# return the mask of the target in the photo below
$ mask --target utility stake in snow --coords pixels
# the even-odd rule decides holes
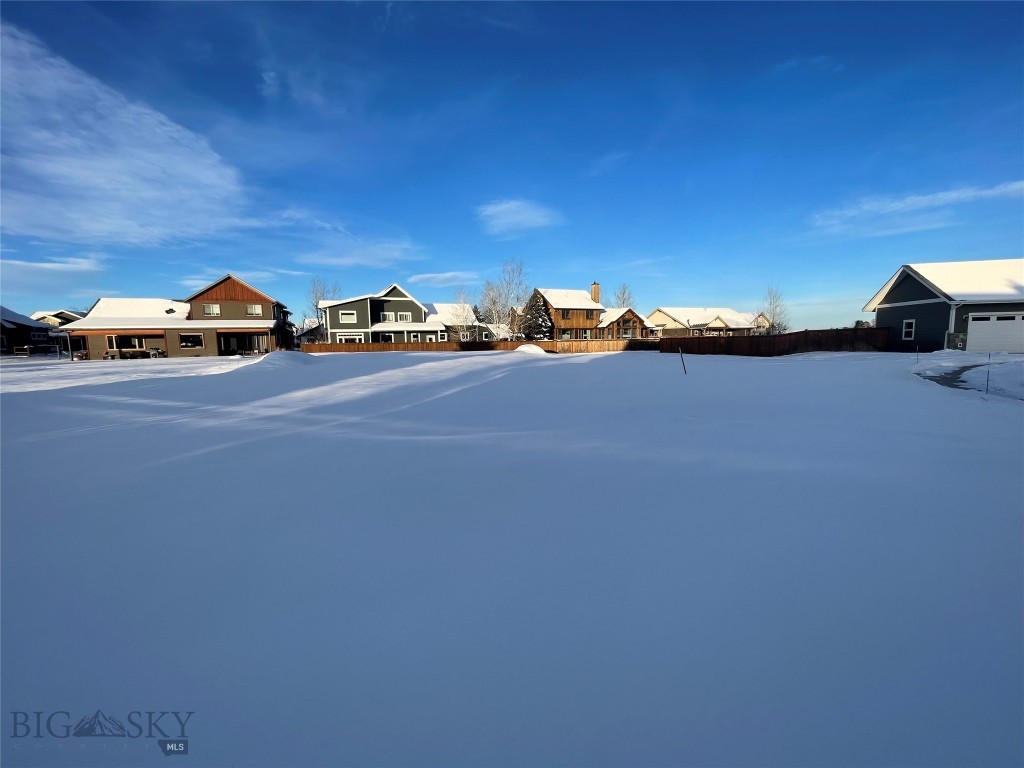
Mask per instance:
[[[986,367],[986,387],[985,394],[988,395],[989,393],[989,387],[991,368],[991,351],[988,354],[988,359],[989,363]]]
[[[679,353],[680,351],[680,357],[684,372],[684,375],[688,375],[683,354],[683,350],[680,346]]]

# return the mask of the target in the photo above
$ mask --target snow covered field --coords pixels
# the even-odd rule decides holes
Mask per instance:
[[[261,360],[156,360],[79,363],[5,361],[1,370],[3,765],[377,766],[999,766],[1024,763],[1024,478],[1024,401],[937,385],[914,374],[914,355],[818,354],[769,359],[689,356],[686,377],[676,356],[648,353],[560,356],[516,353],[273,355]],[[165,711],[185,716],[189,754],[167,762],[145,722]],[[97,709],[126,726],[126,736],[58,738],[45,730],[91,718]],[[157,723],[174,739],[180,728],[170,713]],[[1012,396],[1016,361],[998,375]],[[922,356],[918,369],[943,367],[940,357]]]

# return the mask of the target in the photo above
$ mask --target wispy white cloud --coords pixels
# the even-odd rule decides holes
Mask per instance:
[[[75,256],[56,256],[37,261],[3,258],[0,262],[0,274],[5,294],[43,293],[73,295],[76,288],[81,288],[82,280],[90,280],[106,271],[107,254],[90,252]]]
[[[587,176],[592,177],[603,175],[621,166],[624,160],[630,156],[631,152],[619,151],[607,153],[593,161],[588,169]]]
[[[408,283],[422,285],[432,287],[446,287],[459,286],[468,283],[473,283],[479,279],[479,275],[474,272],[451,271],[453,272],[435,273],[429,273],[413,275],[408,278]]]
[[[134,102],[49,50],[34,36],[5,23],[2,27],[2,63],[4,74],[2,101],[3,158],[2,227],[5,232],[67,242],[144,245],[208,236],[237,226],[246,201],[239,173],[212,150],[207,141],[145,104]]]
[[[476,214],[484,229],[490,235],[501,237],[509,237],[518,235],[526,231],[561,224],[564,220],[559,212],[529,200],[521,199],[502,199],[479,206],[476,210]]]
[[[1024,197],[1024,181],[1012,181],[989,187],[963,187],[936,193],[907,195],[899,197],[865,197],[849,205],[820,212],[812,218],[812,226],[820,232],[837,235],[846,234],[864,237],[891,235],[946,227],[956,225],[955,210],[957,206],[984,200]]]

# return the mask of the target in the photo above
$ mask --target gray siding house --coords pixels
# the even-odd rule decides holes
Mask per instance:
[[[328,343],[367,343],[436,342],[448,340],[448,332],[444,323],[431,315],[427,307],[419,302],[397,284],[392,284],[381,292],[339,300],[321,300],[318,305],[322,313]]]
[[[896,272],[864,307],[863,311],[876,313],[875,326],[889,328],[889,348],[895,351],[933,351],[945,348],[984,351],[1024,352],[1024,258],[986,261],[907,264]]]

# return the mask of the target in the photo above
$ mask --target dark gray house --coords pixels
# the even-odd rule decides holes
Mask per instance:
[[[323,314],[328,343],[378,343],[433,342],[448,341],[448,332],[443,322],[432,316],[428,308],[414,298],[397,284],[392,284],[381,292],[339,300],[323,300],[317,305]]]
[[[946,348],[973,351],[1024,352],[1024,258],[980,261],[909,264],[901,266],[864,307],[863,311],[876,313],[875,326],[889,328],[889,348],[896,351],[933,351]]]

